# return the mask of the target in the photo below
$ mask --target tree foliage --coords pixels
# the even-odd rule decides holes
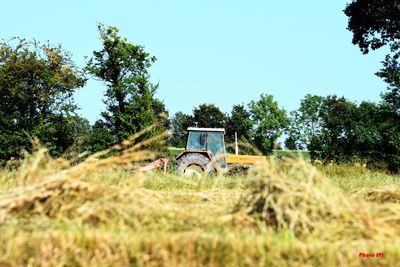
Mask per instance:
[[[351,160],[353,157],[355,152],[353,147],[356,137],[354,130],[354,123],[357,116],[357,106],[343,97],[340,98],[336,96],[329,96],[324,98],[321,106],[320,115],[322,128],[320,136],[318,139],[320,153],[322,158],[325,162],[332,160],[337,162],[341,162]]]
[[[388,91],[382,95],[383,101],[392,108],[394,113],[400,116],[400,63],[396,60],[387,56],[385,61],[384,66],[377,74],[380,77],[389,85]]]
[[[370,49],[374,50],[386,45],[388,45],[393,52],[397,52],[400,47],[400,24],[398,23],[400,20],[400,1],[396,0],[354,0],[346,6],[344,12],[349,17],[348,24],[348,28],[353,34],[353,44],[358,45],[363,53],[369,53]]]
[[[379,49],[384,46],[388,46],[390,51],[383,62],[383,68],[376,74],[389,84],[388,91],[382,95],[383,100],[379,110],[379,120],[377,123],[379,126],[379,133],[381,137],[381,142],[379,148],[379,158],[384,160],[390,169],[396,171],[400,170],[400,127],[400,66],[398,60],[400,56],[400,0],[376,0],[372,1],[360,0],[355,0],[346,6],[345,13],[349,18],[348,23],[348,29],[353,32],[353,44],[358,45],[363,53],[366,54],[371,50]]]
[[[302,149],[306,148],[310,151],[310,155],[312,160],[316,159],[316,149],[318,140],[317,136],[319,136],[321,129],[321,124],[320,111],[322,105],[323,97],[314,95],[307,94],[301,101],[299,109],[294,111],[290,113],[291,121],[290,125],[286,131],[288,136],[286,146],[291,149]]]
[[[110,146],[115,143],[117,142],[116,136],[112,133],[111,129],[101,120],[99,120],[94,123],[88,136],[88,150],[92,152],[95,152]]]
[[[400,65],[398,61],[400,54],[400,0],[375,0],[371,1],[361,0],[355,0],[346,6],[345,13],[349,18],[348,23],[348,28],[353,34],[353,44],[358,45],[363,53],[367,54],[371,49],[374,50],[388,45],[391,53],[386,56],[383,62],[383,68],[376,74],[389,84],[389,91],[383,95],[384,102],[392,106],[397,114],[399,114],[400,92]]]
[[[285,110],[278,107],[278,103],[274,100],[272,95],[261,94],[260,99],[257,101],[252,100],[249,104],[249,108],[252,118],[254,122],[254,142],[258,147],[264,154],[268,154],[272,152],[275,143],[278,138],[282,135],[283,131],[289,124],[289,120],[286,114]]]
[[[81,117],[77,115],[73,115],[75,116],[60,117],[59,125],[62,127],[59,131],[58,134],[70,142],[67,143],[72,143],[63,153],[63,157],[70,158],[74,158],[79,154],[90,150],[88,146],[89,144],[89,138],[92,127],[87,119]],[[64,131],[61,131],[62,128]]]
[[[383,160],[381,156],[381,152],[382,150],[381,145],[383,141],[381,133],[380,125],[382,116],[381,115],[380,108],[378,104],[367,102],[362,102],[357,108],[357,115],[353,119],[353,126],[355,137],[354,143],[352,148],[357,154],[357,159],[370,163],[375,162],[377,166],[382,164]]]
[[[169,141],[169,143],[171,146],[180,148],[185,147],[186,143],[186,139],[187,133],[186,131],[188,127],[191,127],[195,125],[193,116],[185,114],[182,112],[177,112],[171,119],[171,125],[172,135]]]
[[[165,130],[167,125],[167,121],[166,110],[163,102],[154,97],[159,85],[150,83],[149,69],[155,61],[155,57],[146,52],[142,46],[133,44],[118,35],[119,30],[115,27],[109,27],[99,24],[98,29],[101,41],[103,46],[101,50],[93,52],[93,57],[88,61],[86,70],[95,77],[105,82],[107,87],[105,103],[107,107],[106,111],[102,112],[104,126],[108,127],[118,141],[126,138],[132,134],[137,132],[151,125],[158,123],[158,126],[149,134],[153,135]],[[165,113],[162,117],[158,115]]]
[[[249,112],[242,103],[238,105],[233,105],[230,115],[227,120],[226,131],[226,138],[228,142],[234,142],[234,137],[235,131],[238,135],[238,139],[243,139],[249,141],[252,139],[252,129],[254,122],[252,121],[250,112]]]
[[[83,86],[86,80],[72,62],[71,55],[59,46],[55,46],[33,42],[18,38],[15,38],[7,42],[0,42],[0,159],[6,159],[21,156],[21,149],[30,149],[30,140],[36,136],[44,143],[49,146],[53,154],[59,155],[75,142],[71,137],[74,131],[72,123],[76,117],[72,114],[77,108],[73,101],[73,94],[76,89]]]
[[[199,106],[194,108],[193,111],[193,121],[197,127],[216,128],[224,128],[226,124],[226,120],[227,118],[226,114],[221,111],[216,105],[212,104],[200,104]]]

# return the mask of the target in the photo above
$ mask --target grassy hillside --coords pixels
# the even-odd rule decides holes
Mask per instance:
[[[90,159],[76,166],[69,166],[67,161],[49,159],[44,152],[36,154],[17,171],[1,171],[0,179],[0,266],[168,266],[383,266],[395,266],[400,260],[400,177],[366,170],[360,167],[332,166],[318,170],[302,161],[283,164],[271,162],[252,170],[245,176],[185,178],[170,174],[165,175],[157,172],[146,174],[134,174],[130,168],[127,159],[140,159],[146,156],[141,152],[102,159]],[[361,253],[384,253],[383,257],[359,257]]]

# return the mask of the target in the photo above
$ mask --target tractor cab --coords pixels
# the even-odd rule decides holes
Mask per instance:
[[[224,133],[225,133],[224,129],[191,128],[187,128],[189,132],[187,141],[186,150],[199,150],[208,151],[214,156],[220,154],[225,155]]]
[[[188,136],[185,151],[177,156],[177,171],[183,174],[187,174],[195,172],[197,173],[220,172],[225,172],[227,168],[227,161],[224,138],[225,129],[221,128],[204,128],[188,127]]]

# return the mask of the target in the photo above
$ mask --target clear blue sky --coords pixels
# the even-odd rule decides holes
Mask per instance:
[[[351,33],[346,30],[347,18],[342,11],[348,1],[344,0],[324,1],[320,0],[290,1],[259,0],[255,1],[213,0],[191,1],[164,0],[108,1],[80,0],[58,1],[44,0],[26,1],[2,1],[0,21],[0,37],[5,38],[17,36],[63,44],[63,48],[71,52],[78,66],[84,66],[84,56],[90,56],[93,50],[101,48],[95,22],[116,26],[120,29],[120,34],[132,42],[145,46],[147,51],[158,58],[151,70],[152,81],[161,83],[157,97],[163,100],[170,114],[180,111],[191,112],[194,106],[204,103],[214,103],[227,113],[233,105],[257,99],[261,93],[272,94],[282,107],[290,111],[297,108],[302,97],[307,93],[321,95],[336,94],[359,102],[363,100],[379,101],[381,92],[387,87],[374,73],[380,69],[385,51],[372,52],[368,55],[362,55],[358,48],[351,44]],[[79,113],[94,123],[104,108],[102,101],[105,86],[101,83],[91,80],[85,87],[76,93],[75,98],[81,109]]]

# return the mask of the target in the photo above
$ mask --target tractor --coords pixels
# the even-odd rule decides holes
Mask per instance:
[[[236,165],[254,165],[266,160],[266,158],[261,156],[238,155],[237,140],[235,147],[235,154],[226,154],[225,141],[224,142],[225,129],[221,128],[202,128],[190,127],[186,130],[188,131],[187,141],[185,150],[176,157],[176,170],[178,174],[186,176],[200,176],[214,174],[227,173],[229,169],[228,166],[235,164]]]

